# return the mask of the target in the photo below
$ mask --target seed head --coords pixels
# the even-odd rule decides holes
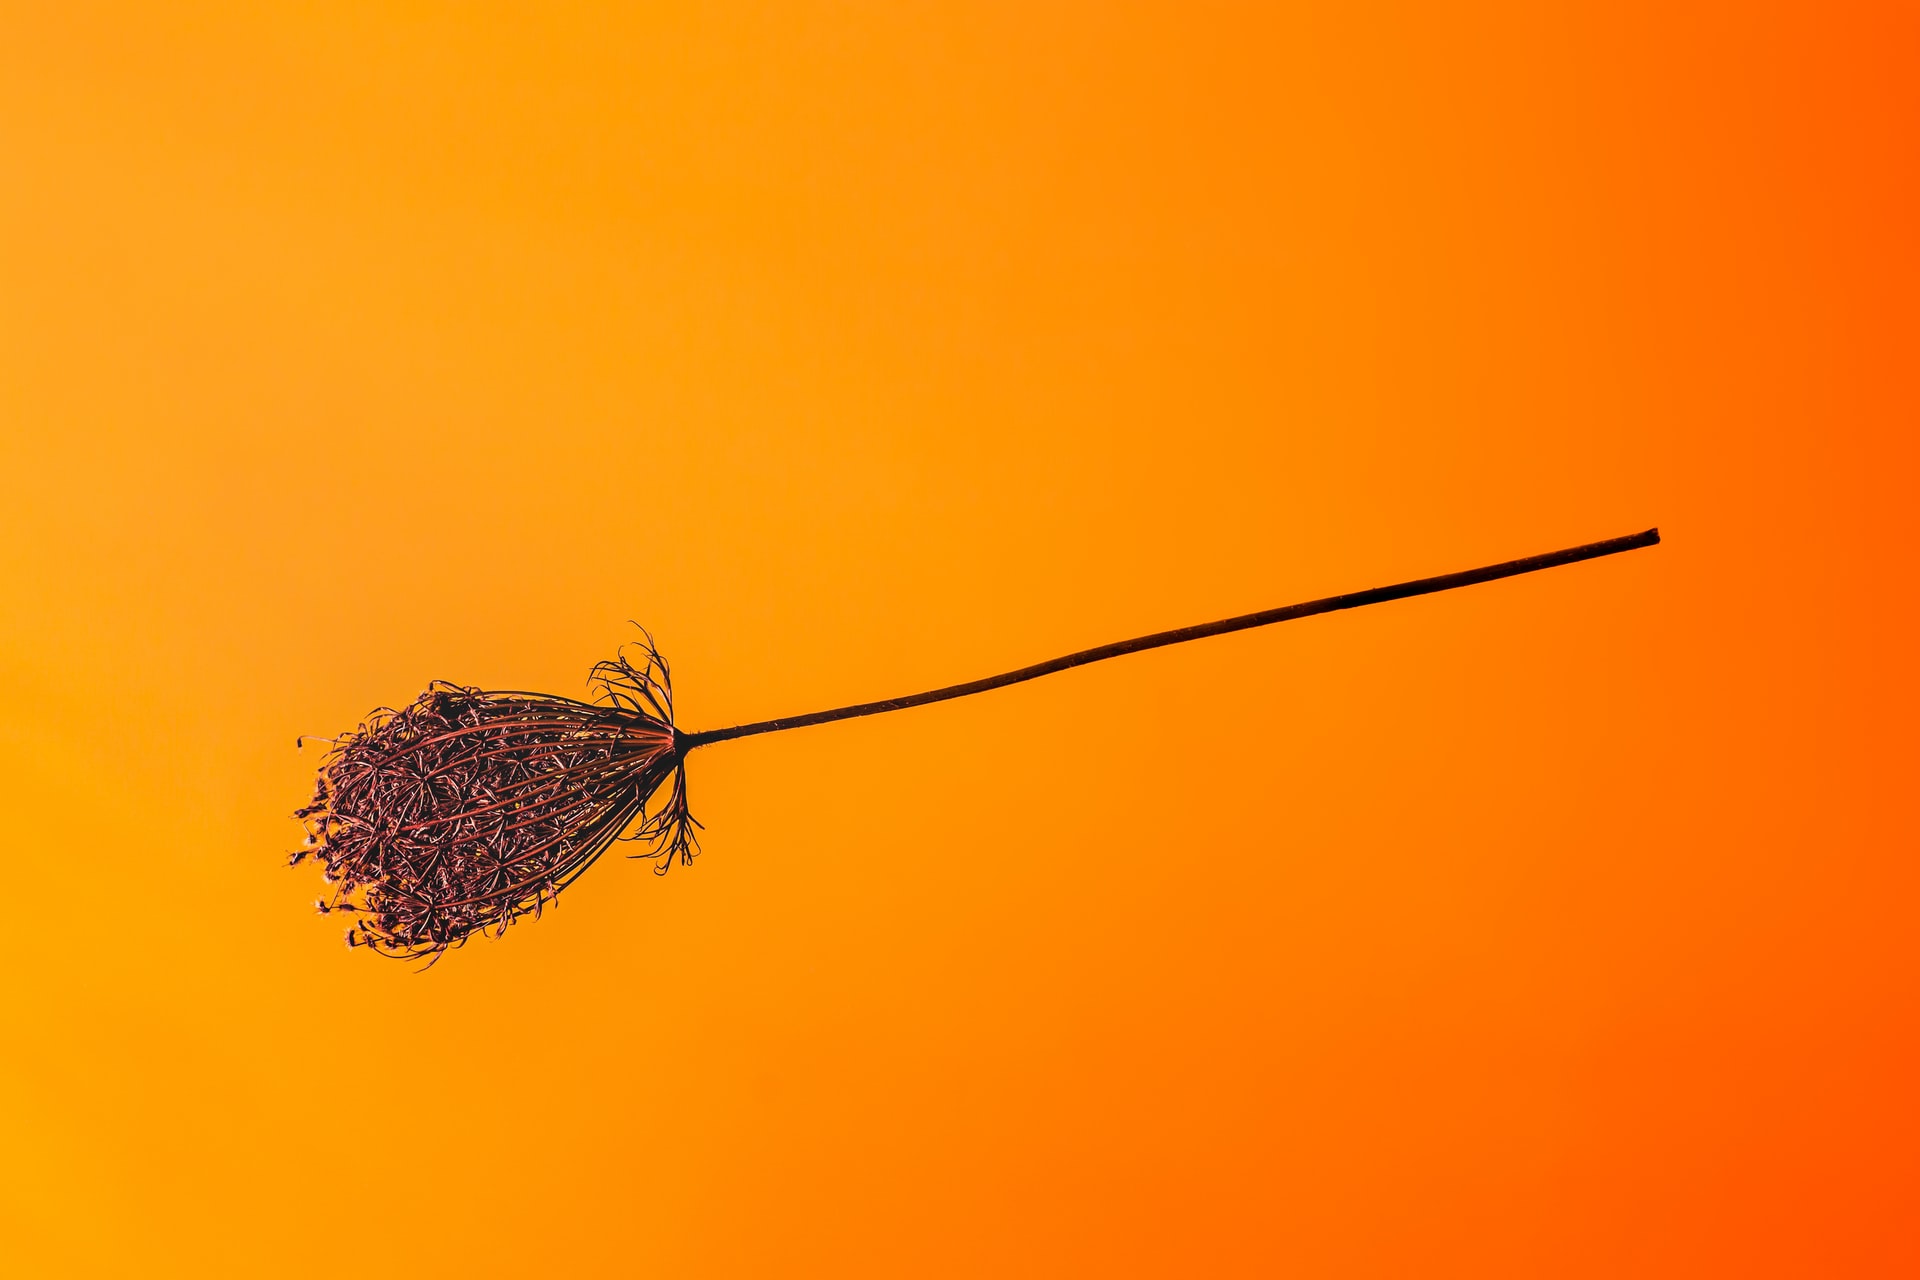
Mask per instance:
[[[533,693],[484,691],[437,681],[407,708],[377,710],[359,728],[337,738],[324,759],[314,800],[294,814],[307,825],[309,846],[290,855],[291,864],[316,857],[333,889],[319,909],[357,914],[346,940],[396,958],[434,958],[477,933],[500,933],[521,914],[536,914],[620,838],[643,841],[660,874],[697,854],[696,823],[687,810],[683,752],[673,722],[670,671],[649,641],[637,665],[622,654],[592,670],[599,696],[591,703]],[[650,802],[670,779],[666,800],[649,813]]]

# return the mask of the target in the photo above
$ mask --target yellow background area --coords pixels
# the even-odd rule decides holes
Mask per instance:
[[[1920,1273],[1915,821],[1916,21],[1912,5],[429,5],[17,4],[0,13],[0,620],[0,1269],[13,1276],[1884,1275]],[[344,948],[313,868],[286,869],[319,753],[293,747],[445,680],[584,696],[586,670],[645,623],[675,665],[682,726],[697,730],[943,685],[1136,634],[1658,526],[1663,547],[1531,577],[1158,651],[958,703],[706,748],[690,764],[705,855],[664,878],[608,857],[547,913],[419,972]]]

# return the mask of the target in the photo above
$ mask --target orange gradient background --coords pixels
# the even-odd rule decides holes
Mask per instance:
[[[527,7],[18,4],[0,15],[0,699],[0,1270],[17,1276],[1910,1275],[1920,1270],[1915,821],[1916,84],[1912,6],[831,5]],[[344,948],[314,870],[284,868],[318,759],[294,735],[333,732],[437,679],[583,695],[586,669],[645,622],[676,665],[682,724],[695,729],[915,691],[1125,636],[1626,533],[1658,523],[1665,546],[1538,576],[1161,651],[956,704],[709,748],[690,767],[705,856],[664,878],[610,857],[547,914],[419,973]]]

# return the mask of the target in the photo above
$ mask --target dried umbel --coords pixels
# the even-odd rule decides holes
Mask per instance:
[[[308,824],[308,845],[290,859],[318,858],[334,891],[319,909],[356,914],[347,942],[399,957],[430,956],[541,909],[619,839],[640,840],[660,871],[698,851],[685,796],[684,754],[676,741],[669,670],[648,642],[637,664],[623,654],[594,668],[595,703],[521,692],[488,692],[437,681],[409,707],[376,711],[359,729],[337,738],[325,760],[314,801],[295,814]]]
[[[903,697],[691,734],[675,727],[670,671],[650,640],[592,669],[593,703],[532,693],[483,691],[437,681],[405,709],[376,711],[360,728],[332,741],[313,802],[295,814],[308,825],[307,846],[289,861],[320,860],[333,891],[318,908],[356,916],[346,940],[392,957],[433,959],[477,934],[503,932],[516,918],[539,911],[620,839],[638,841],[658,872],[692,860],[698,848],[687,804],[685,760],[689,751],[710,743],[892,711],[980,693],[1126,654],[1324,613],[1458,588],[1655,545],[1657,530],[1437,577],[1421,579],[1120,641],[990,677]]]

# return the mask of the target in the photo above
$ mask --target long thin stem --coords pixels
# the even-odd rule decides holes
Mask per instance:
[[[1095,662],[1152,649],[1331,612],[1444,591],[1589,560],[1657,544],[1661,540],[1657,528],[1643,532],[1469,570],[1300,603],[1102,645],[1001,674],[907,696],[696,733],[677,735],[677,746],[682,753],[707,744],[905,709],[993,690]]]

